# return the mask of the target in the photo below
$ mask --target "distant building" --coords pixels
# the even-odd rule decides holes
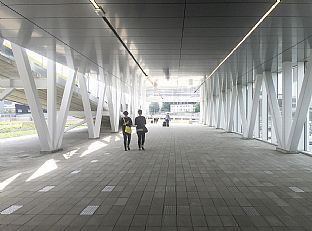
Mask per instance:
[[[8,114],[15,113],[15,103],[7,100],[2,100],[4,101],[0,101],[0,114]]]
[[[25,105],[15,104],[15,110],[16,114],[26,114],[31,113],[29,106]]]
[[[171,113],[186,112],[195,112],[195,109],[194,104],[171,104],[170,107],[170,111]]]

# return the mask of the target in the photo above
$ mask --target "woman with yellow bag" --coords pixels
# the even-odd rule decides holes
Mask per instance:
[[[129,113],[126,111],[123,112],[124,117],[121,119],[122,129],[124,140],[124,145],[125,151],[130,150],[131,135],[132,131],[131,127],[133,126],[132,119],[129,117],[128,116]]]

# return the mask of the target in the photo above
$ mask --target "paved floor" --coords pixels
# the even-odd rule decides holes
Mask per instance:
[[[65,152],[43,156],[33,155],[33,165],[23,165],[23,158],[14,167],[0,172],[0,185],[3,189],[0,193],[0,230],[56,230],[153,231],[160,231],[245,230],[287,230],[291,231],[302,230],[312,230],[312,158],[304,155],[287,155],[276,152],[272,146],[253,140],[242,140],[239,136],[199,125],[174,125],[168,129],[153,125],[147,136],[146,151],[138,151],[136,144],[137,139],[134,134],[131,151],[123,151],[120,134],[106,135],[97,140],[79,140],[75,146],[66,148]]]

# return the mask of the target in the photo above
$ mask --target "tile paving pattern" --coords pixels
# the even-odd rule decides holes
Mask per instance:
[[[134,134],[130,152],[123,151],[121,135],[116,134],[96,140],[80,142],[72,148],[77,150],[73,156],[66,155],[67,149],[62,153],[50,154],[33,160],[33,168],[24,169],[22,162],[17,162],[15,168],[8,171],[0,172],[0,182],[18,173],[23,173],[19,177],[0,192],[0,212],[14,205],[22,206],[11,214],[0,214],[0,230],[59,230],[150,231],[202,231],[206,230],[217,231],[221,230],[242,231],[288,231],[312,230],[312,158],[301,154],[288,155],[274,151],[274,147],[259,141],[242,139],[237,135],[199,125],[174,125],[168,128],[152,125],[147,136],[146,151],[139,151],[136,147],[136,138]],[[48,159],[58,160],[56,169],[28,182],[25,181]],[[56,186],[43,193],[37,191],[51,185]],[[97,149],[93,142],[101,142],[105,145]],[[74,175],[70,173],[76,170],[82,170]],[[84,216],[86,211],[93,215]],[[87,149],[88,155],[82,155]],[[95,159],[99,161],[91,163]]]

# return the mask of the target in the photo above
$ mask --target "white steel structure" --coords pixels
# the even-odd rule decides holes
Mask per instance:
[[[312,56],[307,53],[307,57],[294,63],[289,61],[278,63],[273,70],[266,69],[261,65],[257,67],[261,70],[259,71],[252,69],[244,74],[233,72],[223,73],[223,75],[232,76],[232,78],[225,81],[221,74],[207,80],[201,91],[202,102],[201,119],[202,123],[214,127],[223,129],[229,132],[234,132],[242,134],[243,138],[249,139],[256,138],[276,144],[278,150],[291,153],[302,151],[308,151],[309,141],[309,118],[308,113],[311,106],[312,86]],[[282,52],[275,60],[284,57]],[[229,86],[225,88],[224,85]]]
[[[162,89],[179,88],[196,89],[200,90],[201,114],[201,123],[230,132],[237,132],[247,139],[257,138],[277,145],[278,149],[286,152],[309,151],[312,143],[311,72],[311,51],[312,35],[311,28],[312,2],[307,0],[229,1],[202,0],[182,1],[178,0],[158,1],[112,1],[83,0],[75,1],[53,0],[0,0],[0,33],[1,38],[12,42],[14,60],[4,64],[4,58],[0,58],[0,67],[2,71],[0,78],[0,98],[29,104],[33,115],[43,151],[54,151],[60,149],[67,115],[76,115],[83,117],[88,126],[89,138],[98,138],[103,114],[110,117],[111,131],[117,132],[119,128],[119,119],[121,111],[128,110],[133,117],[140,107],[144,111],[145,89],[165,102],[166,94],[162,95]],[[42,65],[44,70],[37,76],[36,65],[29,60],[26,49],[47,58],[47,63]],[[59,78],[58,71],[61,65],[70,69],[65,77]],[[179,97],[189,97],[172,91],[170,102],[179,102]],[[41,110],[46,109],[48,113],[47,121]],[[183,98],[186,103],[193,101]]]

